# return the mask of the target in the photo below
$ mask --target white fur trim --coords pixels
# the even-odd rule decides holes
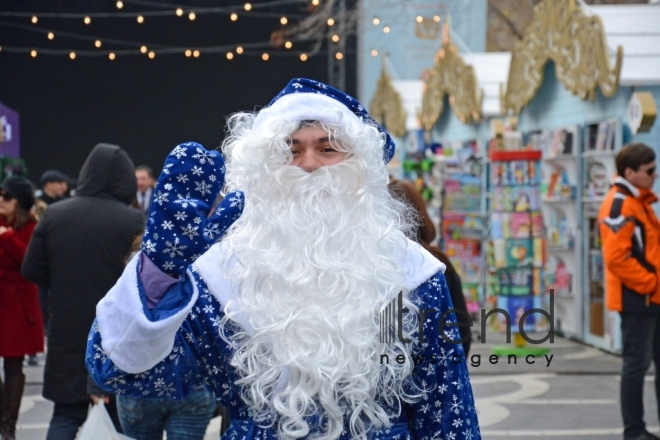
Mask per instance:
[[[321,94],[307,93],[291,93],[280,98],[270,106],[261,110],[254,121],[253,128],[259,130],[265,122],[273,117],[280,119],[297,121],[308,120],[312,120],[341,125],[349,125],[362,123],[360,119],[347,107],[336,100],[327,96]]]
[[[189,303],[175,314],[166,319],[154,322],[148,320],[144,313],[138,290],[137,269],[138,256],[136,255],[125,268],[124,272],[115,285],[98,304],[96,309],[98,326],[102,339],[102,347],[104,351],[117,367],[130,374],[136,374],[149,370],[171,353],[173,347],[176,334],[186,317],[190,312],[198,297],[198,289],[190,271],[187,275],[193,286],[193,293]]]
[[[225,308],[235,293],[234,285],[225,278],[220,268],[221,262],[226,250],[227,241],[223,241],[214,245],[193,263],[193,267],[205,282],[210,292],[218,301],[226,313],[230,311]],[[400,259],[400,263],[406,270],[406,278],[404,286],[406,290],[413,291],[439,271],[444,273],[446,266],[434,257],[419,244],[408,240],[408,247],[404,256]],[[254,332],[248,321],[248,315],[244,312],[239,312],[233,318],[249,335]],[[399,293],[395,292],[393,297]]]

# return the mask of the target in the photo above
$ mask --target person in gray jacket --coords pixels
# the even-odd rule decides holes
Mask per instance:
[[[129,207],[135,196],[137,188],[133,163],[126,152],[118,146],[98,143],[87,157],[79,176],[76,196],[54,204],[46,210],[30,242],[22,267],[23,277],[49,290],[50,308],[47,354],[44,376],[43,396],[55,403],[47,440],[73,440],[79,428],[85,421],[91,400],[87,390],[88,373],[85,367],[85,356],[88,333],[96,314],[96,305],[122,274],[125,258],[135,237],[144,231],[144,217],[140,212]]]

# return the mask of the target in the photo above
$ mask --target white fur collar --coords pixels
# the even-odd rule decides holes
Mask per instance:
[[[236,307],[236,301],[228,303],[235,294],[235,287],[230,281],[226,279],[220,267],[221,262],[224,257],[228,241],[223,241],[214,245],[197,260],[192,265],[195,270],[204,280],[211,293],[219,302],[225,312],[237,312],[233,318],[248,334],[253,332],[246,313],[238,310],[228,310],[227,305]],[[440,270],[444,273],[446,266],[434,257],[418,243],[408,240],[408,246],[405,253],[400,259],[400,265],[406,269],[407,276],[404,286],[406,290],[413,291]]]

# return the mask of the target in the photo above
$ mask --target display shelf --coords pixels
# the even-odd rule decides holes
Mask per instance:
[[[618,151],[604,150],[590,150],[582,153],[582,157],[585,158],[613,158],[617,155]]]
[[[541,200],[544,203],[568,203],[573,204],[577,201],[574,197],[572,198],[552,197],[542,197]]]

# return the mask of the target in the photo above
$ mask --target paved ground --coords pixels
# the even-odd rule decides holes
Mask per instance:
[[[544,344],[550,348],[551,362],[543,358],[536,359],[534,364],[527,364],[523,358],[517,359],[517,364],[509,363],[506,358],[500,358],[496,365],[491,365],[488,360],[494,346],[504,342],[500,335],[488,335],[488,344],[474,342],[470,359],[475,366],[469,366],[483,435],[483,439],[518,438],[532,440],[541,437],[551,437],[557,440],[577,439],[582,440],[610,440],[621,439],[622,427],[618,403],[619,373],[622,360],[618,357],[557,336],[554,344]],[[44,440],[53,405],[40,397],[42,367],[26,367],[29,384],[26,389],[21,411],[18,440]],[[652,376],[647,376],[645,391],[647,421],[651,431],[658,432],[658,409],[655,402]],[[208,428],[206,440],[218,440],[219,420],[215,419]],[[480,355],[480,365],[476,366],[478,358],[471,355]]]

